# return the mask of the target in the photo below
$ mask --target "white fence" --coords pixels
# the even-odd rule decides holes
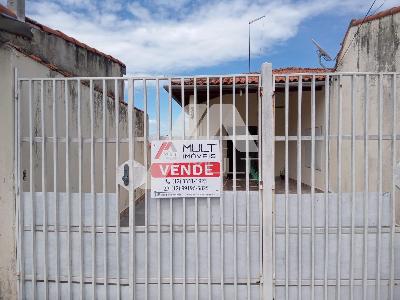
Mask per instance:
[[[271,138],[275,153],[275,200],[274,247],[275,299],[398,299],[400,295],[399,285],[400,275],[400,231],[396,223],[396,209],[399,204],[399,187],[395,175],[398,171],[399,151],[399,135],[398,116],[400,112],[397,100],[399,73],[323,73],[277,74],[273,76],[275,96],[275,135]]]
[[[259,298],[260,266],[260,239],[261,233],[259,223],[260,205],[258,192],[249,192],[249,215],[250,213],[249,233],[247,236],[246,214],[238,214],[237,223],[237,258],[231,248],[234,241],[233,218],[233,192],[224,192],[222,204],[219,198],[211,198],[209,207],[207,198],[199,198],[197,210],[198,216],[197,235],[195,229],[196,211],[194,199],[185,199],[185,229],[183,232],[183,200],[178,198],[172,200],[172,214],[169,200],[148,198],[148,226],[136,226],[136,271],[136,283],[135,294],[138,299],[143,299],[147,293],[150,299],[156,298],[159,291],[163,299],[194,298],[198,287],[199,298],[221,298],[222,289],[226,298],[233,298],[235,294],[234,280],[238,280],[237,298],[245,298],[249,287],[251,298]],[[129,227],[120,227],[120,233],[116,232],[117,204],[115,194],[96,194],[96,235],[92,234],[93,220],[92,194],[82,194],[82,216],[80,212],[80,195],[76,193],[69,194],[58,193],[58,225],[55,229],[56,200],[54,193],[46,193],[45,199],[42,193],[23,193],[21,198],[24,224],[22,269],[24,276],[24,288],[27,298],[33,298],[32,284],[36,284],[36,296],[40,299],[44,298],[47,284],[49,299],[57,298],[57,291],[62,298],[69,298],[70,292],[74,299],[81,295],[85,298],[91,298],[94,280],[96,297],[103,299],[117,297],[120,288],[121,298],[125,299],[129,298],[129,252]],[[237,192],[237,207],[241,212],[246,210],[246,192]],[[48,230],[43,230],[43,205],[45,204],[49,213],[47,218]],[[32,203],[35,203],[35,232],[32,232]],[[70,209],[70,229],[66,226],[68,222],[68,205]],[[95,261],[92,250],[93,240],[96,244]],[[106,227],[104,227],[104,215],[106,215]],[[237,259],[237,270],[233,269]],[[119,245],[117,246],[117,235],[119,235]],[[221,207],[225,213],[220,215]],[[161,206],[157,210],[157,201]],[[107,278],[106,286],[103,278]],[[83,225],[80,231],[81,221]]]
[[[380,288],[379,299],[387,299],[390,294],[390,288],[393,288],[393,297],[397,300],[400,296],[400,230],[397,228],[392,241],[391,222],[391,196],[387,193],[382,196],[382,223],[378,226],[378,213],[379,197],[377,193],[368,193],[368,209],[367,225],[365,225],[364,204],[365,197],[364,193],[356,193],[354,200],[352,194],[343,192],[341,212],[338,212],[338,194],[331,193],[325,198],[325,194],[317,193],[312,201],[310,194],[304,194],[299,197],[294,194],[289,195],[288,202],[288,227],[285,226],[285,196],[281,194],[276,196],[275,255],[275,261],[276,299],[284,299],[287,292],[287,299],[310,299],[313,292],[315,299],[337,299],[336,293],[340,284],[340,299],[350,299],[350,289],[353,289],[353,299],[363,299],[363,288],[367,291],[366,299],[376,299],[376,289]],[[315,220],[312,229],[311,206],[313,204]],[[378,282],[377,259],[380,255],[380,274]],[[352,216],[352,201],[354,201],[355,210]],[[382,236],[378,244],[378,231]],[[341,226],[337,223],[340,216]]]
[[[19,293],[20,298],[52,298],[227,299],[400,299],[400,245],[396,211],[400,196],[395,180],[399,159],[398,92],[398,73],[340,73],[272,74],[271,64],[264,64],[261,75],[245,74],[218,76],[140,78],[118,78],[18,79],[16,117],[17,164],[17,246]],[[146,192],[150,187],[149,178],[140,188],[124,190],[119,184],[118,166],[134,159],[148,168],[150,162],[148,145],[154,140],[172,140],[176,139],[219,139],[224,172],[221,177],[222,197],[215,198],[154,199]],[[122,217],[127,218],[127,227],[120,226]],[[132,165],[128,176],[135,181]]]

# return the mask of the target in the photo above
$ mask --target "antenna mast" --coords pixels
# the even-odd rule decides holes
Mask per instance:
[[[251,38],[251,33],[250,29],[251,25],[252,24],[264,18],[266,16],[264,15],[262,16],[257,18],[249,21],[248,26],[248,71],[250,74],[251,70],[251,41],[250,36]]]

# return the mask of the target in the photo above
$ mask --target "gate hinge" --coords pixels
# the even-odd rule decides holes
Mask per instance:
[[[259,181],[259,190],[263,190],[263,181],[261,181],[263,180]]]

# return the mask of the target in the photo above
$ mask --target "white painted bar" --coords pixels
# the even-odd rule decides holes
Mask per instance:
[[[32,113],[33,115],[32,108],[33,104],[32,95],[32,81],[29,81],[29,135],[30,139],[29,150],[29,171],[30,169],[29,182],[30,186],[29,186],[31,202],[32,206],[36,199],[34,197],[34,186],[33,181],[34,183],[33,168],[34,163],[33,160],[33,144],[32,140],[33,136],[33,118]],[[32,266],[32,299],[36,299],[36,251],[35,242],[36,244],[36,232],[32,229],[31,231],[31,244]],[[36,225],[34,222],[35,218],[35,210],[31,210],[31,223],[32,228]]]
[[[44,98],[44,84],[43,79],[40,83],[40,91],[41,127],[41,134],[43,138],[42,141],[42,154],[41,158],[42,162],[42,184],[43,200],[42,198],[43,204],[42,208],[43,210],[43,232],[44,240],[43,244],[44,254],[43,252],[44,262],[43,266],[44,274],[44,281],[45,289],[44,298],[48,300],[48,289],[47,262],[47,258],[48,254],[47,247],[48,242],[47,241],[47,203],[46,205],[47,200],[45,196],[47,191],[46,168],[46,137],[45,129]]]
[[[390,282],[389,299],[394,300],[394,275],[395,267],[394,244],[396,225],[396,194],[395,173],[396,158],[397,148],[396,142],[397,124],[397,76],[393,74],[392,79],[392,98],[393,124],[392,135],[393,133],[392,148],[392,204],[391,209],[392,213],[391,228],[391,239],[390,244],[391,242],[390,253]]]
[[[324,252],[325,250],[324,259],[324,300],[328,300],[328,266],[329,258],[328,260],[329,242],[328,228],[329,226],[329,204],[328,200],[329,192],[329,177],[329,166],[330,168],[329,159],[329,152],[330,146],[328,138],[329,133],[330,129],[330,102],[329,81],[330,79],[327,75],[325,82],[325,95],[324,99],[325,103],[325,143],[324,147],[325,153],[325,189],[324,198],[325,212],[325,245]],[[299,275],[301,272],[299,270]],[[298,210],[301,211],[301,209]]]
[[[103,274],[104,282],[104,291],[106,300],[109,297],[108,292],[108,284],[107,286],[108,272],[107,259],[108,255],[107,238],[106,229],[107,211],[106,207],[107,197],[106,195],[107,191],[107,183],[106,179],[107,167],[107,147],[106,143],[107,127],[107,113],[106,115],[107,107],[107,97],[106,99],[107,91],[106,82],[103,78],[102,85],[102,106],[103,110],[102,119],[103,123],[102,130],[102,135],[104,140],[102,147],[103,154],[102,165],[102,178],[104,203],[103,210],[103,222],[104,226],[103,230],[104,234],[103,240],[104,239],[103,247],[104,255],[103,263],[104,267],[104,276]],[[117,104],[118,102],[116,99],[115,101]]]
[[[116,265],[117,269],[116,276],[117,283],[116,292],[116,298],[119,299],[121,298],[120,273],[120,264],[121,266],[120,259],[120,220],[119,213],[114,212],[114,218],[111,218],[115,221],[116,231],[115,235],[116,245],[116,252],[115,250],[116,258]],[[120,106],[119,97],[118,80],[115,80],[114,84],[115,98],[114,104],[115,114],[115,127],[116,133],[115,131],[116,136],[115,153],[115,169],[117,170],[119,167],[119,151],[120,153],[119,144],[120,139],[119,136],[119,114]],[[119,189],[120,189],[117,178],[115,180],[115,187],[116,199],[119,199]],[[109,218],[112,210],[107,209]],[[104,205],[111,203],[108,201],[104,201]],[[106,218],[102,221],[106,222]]]
[[[312,75],[311,96],[311,198],[314,203],[315,191],[315,118],[316,120],[315,111],[316,102],[315,89],[315,75]],[[315,237],[314,226],[315,220],[314,207],[312,204],[311,209],[311,300],[314,300],[315,296],[315,289],[314,285],[315,277]]]
[[[288,74],[285,78],[285,127],[285,172],[285,226],[285,279],[285,299],[288,300],[289,293],[288,288],[289,266],[289,242],[288,244],[289,239],[288,216],[288,208],[289,186],[289,146],[288,142],[289,128],[289,77]],[[274,250],[277,251],[277,249]]]
[[[220,281],[221,287],[220,285],[221,290],[220,292],[221,300],[224,300],[225,296],[224,273],[224,220],[224,204],[223,192],[220,198],[220,207],[219,205],[220,213]],[[222,84],[222,76],[219,79],[220,84],[219,85],[219,101],[220,105],[219,114],[220,122],[219,126],[220,130],[220,145],[221,157],[223,157],[223,149],[222,144],[223,146],[222,133],[222,124],[223,112],[222,110],[223,106],[223,102],[222,95],[223,97]],[[221,187],[224,183],[223,178],[221,175]],[[224,165],[222,160],[222,169],[228,167]]]
[[[92,211],[92,219],[94,223],[92,227],[91,246],[92,256],[92,263],[91,267],[92,273],[92,279],[93,279],[91,288],[92,292],[92,299],[96,299],[96,284],[94,280],[96,277],[96,234],[95,229],[96,225],[95,221],[97,213],[95,202],[96,202],[95,187],[95,145],[94,140],[95,136],[94,129],[95,116],[94,107],[94,101],[93,92],[94,94],[93,85],[93,80],[90,80],[89,87],[89,93],[90,115],[90,134],[91,138],[90,153],[90,185],[92,205],[93,210]]]
[[[368,239],[369,217],[368,219],[369,211],[369,197],[368,199],[369,191],[369,158],[368,160],[369,152],[368,138],[369,118],[369,75],[366,75],[365,78],[364,89],[365,87],[364,112],[364,169],[365,167],[364,176],[364,229],[363,244],[364,242],[363,257],[363,300],[367,300],[367,292],[368,270],[368,248],[367,243]]]
[[[298,83],[298,95],[297,99],[298,103],[297,108],[297,145],[296,143],[297,149],[297,191],[298,203],[299,203],[298,207],[298,211],[297,216],[300,221],[302,210],[301,202],[302,195],[301,184],[302,180],[301,167],[301,160],[302,150],[301,152],[302,142],[301,138],[302,132],[302,76],[299,76]],[[302,250],[302,235],[300,234],[302,231],[302,222],[299,222],[298,227],[298,243],[297,248],[298,246],[298,292],[299,300],[301,300],[302,292]]]
[[[84,270],[85,272],[84,265],[85,261],[84,260],[84,256],[83,251],[84,251],[83,228],[83,216],[85,212],[83,205],[83,173],[82,175],[83,169],[83,155],[82,132],[82,118],[81,87],[81,81],[78,79],[77,83],[78,111],[78,137],[79,141],[78,160],[78,169],[79,185],[79,189],[78,187],[80,197],[79,200],[79,230],[80,242],[79,246],[80,252],[79,257],[80,255],[80,289],[79,298],[82,300],[84,299]]]
[[[377,245],[376,250],[377,254],[376,259],[376,284],[375,295],[378,300],[381,296],[380,290],[381,288],[381,281],[380,283],[381,275],[381,244],[382,238],[381,231],[381,227],[382,195],[382,140],[383,106],[383,79],[382,74],[379,74],[379,84],[378,88],[379,96],[378,102],[379,107],[378,118],[378,132],[379,136],[378,143],[378,187],[379,197],[378,208],[378,212],[377,219],[378,217],[377,228],[378,233],[376,241]]]

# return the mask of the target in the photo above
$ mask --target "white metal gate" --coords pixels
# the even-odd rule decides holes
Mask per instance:
[[[399,187],[398,81],[398,73],[328,73],[272,74],[271,64],[263,64],[261,75],[245,74],[219,76],[124,78],[16,78],[17,178],[17,246],[19,293],[20,298],[253,299],[400,299],[400,239],[396,207]],[[150,181],[146,171],[150,163],[149,146],[153,140],[186,140],[207,139],[220,141],[224,168],[221,178],[222,196],[218,198],[152,199],[149,192]],[[123,188],[124,164],[129,165],[129,190]]]
[[[396,222],[396,208],[399,202],[399,179],[398,122],[399,106],[397,102],[399,73],[330,73],[275,74],[272,81],[274,85],[274,101],[271,107],[275,110],[274,127],[275,174],[274,187],[274,298],[279,299],[400,299],[400,232]]]
[[[136,78],[16,78],[17,162],[17,242],[19,298],[46,299],[62,298],[187,299],[258,299],[262,297],[262,196],[259,186],[262,174],[260,149],[261,109],[259,75],[238,74],[220,76]],[[150,143],[155,140],[210,139],[220,141],[225,173],[221,176],[222,196],[218,198],[194,198],[152,199],[149,192],[150,180],[144,173],[150,164]],[[123,188],[122,176],[129,180],[128,189]],[[129,172],[124,174],[124,164],[129,165]]]

